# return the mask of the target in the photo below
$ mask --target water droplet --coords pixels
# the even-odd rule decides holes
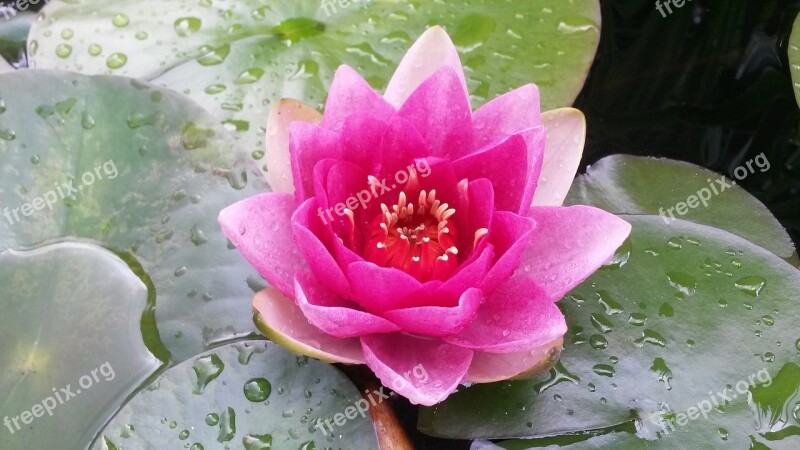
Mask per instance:
[[[758,297],[761,291],[766,285],[766,281],[763,277],[757,276],[750,276],[739,279],[735,283],[735,287],[739,290],[749,295],[754,297]]]
[[[723,308],[727,307],[728,304],[726,300],[724,299],[719,299],[717,303],[718,305],[719,306]]]
[[[267,450],[272,449],[272,436],[269,434],[260,435],[248,434],[243,437],[242,440],[245,450]]]
[[[179,436],[178,436],[180,440],[185,440],[189,438],[190,434],[191,433],[187,430],[182,430],[179,434]]]
[[[120,13],[115,15],[112,18],[112,24],[118,28],[127,26],[129,23],[129,17],[124,14]]]
[[[613,377],[615,373],[615,370],[613,366],[606,364],[598,364],[593,367],[593,371],[597,374],[603,376],[609,377]]]
[[[177,422],[175,421],[171,421],[168,426],[170,429],[174,429],[177,428]]]
[[[633,313],[629,315],[628,323],[634,326],[644,326],[649,318],[644,314],[642,313]]]
[[[229,406],[222,414],[220,418],[219,429],[217,440],[219,443],[230,441],[234,438],[236,432],[235,411]]]
[[[613,327],[610,321],[605,317],[596,313],[590,315],[590,319],[595,328],[602,333],[608,333],[612,331]]]
[[[691,276],[682,272],[668,272],[667,275],[670,285],[686,296],[693,296],[697,288],[697,281]]]
[[[70,56],[72,52],[72,46],[67,44],[62,44],[57,45],[55,52],[58,57],[62,58],[66,58]]]
[[[196,443],[192,445],[189,450],[204,450],[204,446],[203,445],[199,443]]]
[[[682,238],[672,238],[667,241],[667,246],[673,249],[677,250],[682,248]]]
[[[72,38],[74,34],[73,30],[72,30],[68,28],[64,28],[61,33],[61,37],[66,40],[68,40]]]
[[[39,156],[38,155],[34,155],[32,156],[31,156],[30,160],[32,164],[37,165],[39,164],[41,160]]]
[[[222,92],[226,90],[226,86],[223,84],[212,84],[205,88],[204,92],[211,95],[217,94]]]
[[[139,31],[135,34],[135,38],[139,40],[143,40],[147,39],[148,35],[148,33],[144,31]]]
[[[674,314],[674,310],[672,306],[668,303],[663,303],[659,309],[659,315],[663,317],[671,318]]]
[[[244,394],[246,398],[252,402],[263,402],[270,396],[272,388],[270,382],[263,378],[256,378],[248,380],[244,387]]]
[[[5,101],[2,99],[0,99],[0,114],[3,114],[7,109],[7,107]]]
[[[619,302],[613,299],[607,291],[602,290],[597,292],[598,301],[605,309],[605,314],[609,316],[615,315],[624,312],[624,310]]]
[[[95,125],[95,120],[91,115],[86,112],[85,111],[82,115],[81,125],[85,130],[89,130],[93,128]]]
[[[773,326],[774,324],[774,318],[768,315],[766,315],[762,317],[762,323],[767,326]]]
[[[219,47],[214,48],[206,46],[201,48],[202,51],[203,49],[206,53],[197,59],[198,63],[205,66],[216,65],[220,64],[225,61],[230,52],[231,47],[228,43]]]
[[[11,141],[15,139],[16,139],[16,134],[14,130],[8,129],[0,129],[0,139],[2,139],[6,141]]]
[[[186,17],[177,19],[174,23],[174,27],[175,31],[178,35],[182,37],[186,37],[191,35],[200,30],[202,23],[201,19],[193,17]]]
[[[595,349],[605,349],[608,345],[608,341],[603,335],[595,334],[590,337],[589,342],[591,347]]]
[[[729,435],[728,431],[724,428],[719,428],[718,430],[718,434],[721,440],[725,441],[727,440]]]
[[[673,376],[673,372],[671,370],[666,364],[665,360],[662,358],[655,358],[652,365],[649,370],[653,372],[658,376],[658,381],[664,383],[667,390],[671,390],[671,380]]]
[[[191,230],[191,242],[196,246],[200,246],[208,242],[208,239],[203,231],[196,225],[194,225]]]
[[[208,143],[209,139],[215,136],[215,132],[210,129],[200,128],[195,123],[188,122],[182,126],[182,145],[187,150],[193,150],[205,147]]]
[[[216,426],[219,422],[219,415],[215,413],[210,413],[206,415],[205,419],[205,423],[209,426]]]
[[[662,347],[666,347],[666,342],[665,338],[658,333],[652,330],[646,329],[642,331],[642,336],[634,341],[634,344],[638,347],[642,347],[645,343]]]
[[[224,369],[224,364],[220,358],[215,354],[211,354],[200,358],[195,361],[193,368],[197,378],[195,388],[193,392],[196,394],[201,394],[207,385],[221,374]]]
[[[245,84],[251,84],[257,82],[264,75],[265,71],[259,68],[254,68],[243,71],[238,76],[233,82],[238,85]]]

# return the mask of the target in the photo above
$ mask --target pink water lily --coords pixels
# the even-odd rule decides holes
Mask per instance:
[[[296,101],[284,100],[274,106],[267,128],[268,180],[274,191],[244,200],[222,211],[219,219],[226,236],[272,286],[256,295],[253,302],[259,326],[269,338],[297,352],[326,361],[368,365],[385,385],[418,404],[431,405],[442,401],[463,382],[488,382],[529,375],[550,367],[558,355],[567,326],[556,302],[610,258],[630,233],[630,225],[613,215],[588,206],[561,207],[580,160],[585,129],[583,115],[570,108],[540,115],[538,89],[532,83],[508,93],[472,112],[458,52],[443,29],[434,26],[418,40],[403,59],[382,97],[352,69],[343,65],[334,77],[323,115]]]

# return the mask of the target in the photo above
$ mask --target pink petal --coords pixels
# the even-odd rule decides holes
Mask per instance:
[[[472,288],[465,291],[460,297],[458,305],[452,307],[432,306],[423,306],[400,309],[385,312],[383,316],[400,326],[404,331],[429,336],[440,336],[457,333],[475,318],[483,296],[481,290]]]
[[[382,97],[354,70],[350,66],[343,65],[338,68],[331,86],[325,108],[324,117],[322,126],[328,129],[340,132],[348,116],[356,111],[367,113],[379,120],[388,121],[395,113],[395,108]]]
[[[415,159],[427,157],[430,153],[429,148],[424,139],[414,126],[401,117],[397,116],[391,121],[382,138],[380,146],[381,156],[381,165],[380,176],[388,179],[387,187],[392,188],[397,172],[406,171],[408,166],[413,164]]]
[[[292,172],[296,190],[295,196],[299,204],[313,195],[313,171],[316,164],[320,161],[327,158],[340,160],[342,156],[342,149],[339,142],[339,135],[329,130],[302,122],[295,122],[290,125],[290,151],[292,159]]]
[[[303,203],[294,214],[292,220],[293,238],[308,264],[309,269],[321,283],[341,296],[350,296],[350,286],[341,268],[319,237],[325,235],[324,227],[318,215],[321,209],[317,206],[319,202],[315,197]]]
[[[444,67],[425,80],[407,100],[399,110],[398,115],[410,123],[421,134],[431,151],[432,156],[456,159],[474,148],[474,134],[471,109],[459,75],[451,67]]]
[[[285,297],[274,289],[269,288],[257,293],[253,299],[253,307],[256,314],[255,320],[258,327],[269,339],[295,353],[315,358],[328,363],[364,364],[365,362],[359,339],[355,338],[343,339],[334,338],[320,331],[309,323],[298,306],[290,299]]]
[[[548,370],[556,363],[559,358],[563,344],[563,339],[559,339],[553,342],[528,350],[512,353],[491,353],[475,351],[472,362],[467,375],[467,381],[475,383],[489,383],[511,379],[525,379],[533,377]]]
[[[409,50],[399,65],[388,85],[384,97],[387,101],[399,109],[408,98],[425,80],[443,67],[450,67],[458,74],[464,93],[468,92],[467,85],[458,53],[452,41],[444,29],[438,26],[434,26],[425,31]]]
[[[630,233],[631,225],[614,215],[596,208],[585,206],[571,207],[533,207],[529,216],[536,220],[537,226],[523,255],[521,264],[526,274],[536,281],[547,293],[551,300],[559,300],[569,291],[587,278],[603,264],[611,258]]]
[[[293,282],[295,273],[306,271],[306,262],[292,238],[291,218],[296,206],[294,196],[286,193],[266,193],[248,198],[226,208],[220,212],[218,220],[225,235],[245,258],[273,286],[285,295],[292,296],[294,291]]]
[[[584,146],[586,133],[586,121],[582,112],[572,108],[564,108],[542,113],[542,121],[547,131],[547,135],[543,163],[539,180],[532,202],[533,206],[561,206],[571,186],[580,163]]]
[[[430,406],[440,402],[452,393],[464,379],[472,358],[472,351],[445,343],[437,339],[422,339],[403,334],[364,336],[361,340],[366,362],[383,384],[407,398],[413,403]]]
[[[289,126],[292,122],[299,121],[318,125],[322,120],[322,115],[311,107],[292,99],[282,99],[273,105],[268,119],[266,136],[265,140],[266,148],[265,160],[268,170],[265,176],[268,183],[274,192],[281,192],[294,193],[295,189],[292,177],[291,162],[291,157],[289,149]]]
[[[519,134],[526,130],[541,126],[540,111],[540,99],[538,87],[533,84],[528,84],[494,99],[475,111],[472,119],[476,134],[476,147],[483,147],[498,143],[504,140],[509,136]]]
[[[472,180],[482,178],[489,179],[492,183],[495,195],[497,209],[519,213],[527,213],[537,182],[543,148],[544,128],[535,128],[521,134],[509,136],[506,140],[457,160],[453,164],[458,178],[466,178]],[[523,134],[530,135],[527,139]]]
[[[381,146],[381,142],[389,126],[391,120],[385,121],[377,119],[367,112],[355,111],[345,121],[340,134],[342,141],[344,159],[357,165],[369,174],[375,174],[379,172],[382,154],[379,150]]]
[[[509,353],[522,351],[544,345],[563,336],[567,329],[565,320],[563,315],[544,290],[529,278],[517,275],[491,293],[478,312],[478,317],[460,333],[441,338],[445,341],[458,346],[495,353]]]
[[[422,284],[410,275],[398,269],[381,267],[371,262],[360,261],[347,265],[346,272],[354,294],[354,300],[365,309],[377,314],[381,314],[386,311],[406,307],[406,301],[411,295],[420,290]]]
[[[424,289],[414,295],[416,304],[425,304],[441,306],[447,306],[455,304],[463,292],[471,288],[476,288],[480,286],[491,266],[495,255],[495,248],[491,245],[486,245],[476,258],[472,258],[462,263],[457,272],[438,287],[430,288],[435,285],[431,282],[424,284]]]
[[[497,211],[492,218],[492,225],[489,240],[495,249],[497,260],[484,278],[482,288],[484,292],[490,293],[507,280],[519,267],[521,259],[536,226],[535,220],[504,211]]]
[[[298,305],[309,322],[323,332],[337,338],[359,337],[367,335],[400,331],[400,327],[383,318],[358,309],[357,305],[338,296],[323,287],[312,277],[306,274],[301,274],[295,279],[296,297]]]

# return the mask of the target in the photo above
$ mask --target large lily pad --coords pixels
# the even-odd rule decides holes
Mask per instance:
[[[795,376],[800,358],[800,342],[795,319],[799,313],[800,272],[770,252],[732,234],[681,220],[667,226],[658,216],[628,216],[634,232],[610,264],[595,274],[559,302],[569,327],[561,360],[548,375],[534,380],[478,385],[462,390],[443,403],[421,412],[420,426],[425,432],[440,436],[482,438],[563,436],[593,430],[603,430],[635,420],[640,446],[661,435],[657,448],[694,448],[691,443],[720,441],[719,433],[726,434],[727,444],[739,448],[749,445],[750,439],[774,441],[768,445],[778,448],[797,447],[796,405],[800,379]],[[658,420],[711,401],[710,391],[721,407],[680,426],[665,434]],[[717,394],[724,391],[732,399],[727,403]],[[764,388],[768,377],[774,382]],[[754,406],[747,405],[750,396]]]
[[[780,223],[761,202],[737,185],[735,181],[701,167],[681,161],[624,155],[612,155],[601,160],[587,169],[587,173],[576,178],[565,203],[591,205],[618,214],[662,215],[665,224],[674,222],[673,217],[722,229],[738,235],[768,250],[785,259],[791,258],[795,251],[791,238]],[[748,176],[770,169],[769,161],[760,157],[738,172],[738,176]],[[679,202],[685,205],[677,209]]]
[[[598,0],[540,0],[535,2],[467,0],[441,2],[425,0],[386,0],[354,1],[341,8],[340,3],[315,0],[221,0],[163,1],[123,0],[111,2],[103,0],[82,0],[49,4],[30,33],[29,48],[31,67],[76,70],[88,74],[111,73],[147,79],[192,97],[238,134],[244,147],[258,160],[262,159],[266,120],[271,102],[287,96],[321,107],[335,69],[343,63],[356,68],[378,89],[385,86],[404,52],[426,27],[437,23],[446,27],[461,50],[475,103],[481,103],[522,84],[537,82],[542,89],[544,109],[570,106],[584,83],[599,41],[600,13]]]
[[[796,98],[799,106],[800,104],[800,15],[798,15],[794,22],[789,41],[788,56],[791,69],[791,75]]]
[[[213,118],[180,95],[125,78],[102,76],[93,77],[54,71],[26,70],[0,75],[0,250],[28,247],[55,240],[89,239],[119,254],[148,286],[151,299],[155,303],[157,324],[143,324],[145,341],[159,343],[152,346],[161,360],[179,361],[198,353],[215,343],[254,332],[250,303],[253,292],[247,283],[247,277],[256,273],[236,252],[230,249],[216,222],[217,211],[263,187],[248,187],[242,157],[232,140]],[[47,276],[37,279],[37,283],[47,283]]]
[[[0,253],[0,296],[3,312],[0,316],[0,368],[0,418],[6,418],[0,429],[0,447],[7,449],[84,448],[89,445],[100,427],[109,420],[127,396],[162,364],[145,347],[140,324],[152,320],[146,286],[119,257],[102,248],[87,244],[57,243],[34,249]]]
[[[328,448],[351,449],[365,449],[378,448],[369,414],[350,414],[357,404],[362,407],[360,392],[346,376],[330,365],[305,357],[292,355],[277,345],[263,341],[244,341],[213,350],[169,370],[130,402],[104,430],[94,449],[145,449],[190,448],[299,449]],[[323,423],[339,415],[347,418],[342,426],[333,425],[334,433],[330,433]]]

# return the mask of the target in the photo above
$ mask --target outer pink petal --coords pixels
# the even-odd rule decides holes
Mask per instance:
[[[268,170],[265,176],[268,183],[274,192],[281,192],[294,193],[295,189],[291,169],[291,158],[289,148],[289,124],[296,121],[306,122],[317,125],[322,121],[322,115],[311,107],[292,99],[281,99],[272,108],[268,120],[265,142],[266,148],[265,160]]]
[[[323,127],[340,132],[348,116],[354,112],[368,113],[373,117],[379,120],[388,121],[395,113],[395,108],[376,92],[355,70],[348,66],[343,65],[338,68],[331,86],[325,108],[323,123]]]
[[[354,293],[355,301],[367,310],[379,314],[391,310],[406,307],[405,301],[413,294],[421,289],[422,285],[419,281],[402,271],[394,268],[381,267],[371,262],[359,261],[348,265],[346,269],[347,275]]]
[[[483,293],[478,289],[473,288],[465,291],[460,297],[458,305],[453,307],[431,306],[414,307],[384,312],[383,316],[400,326],[405,331],[430,336],[442,336],[459,332],[476,317],[478,308],[482,301]]]
[[[339,140],[339,135],[329,130],[302,122],[295,122],[290,125],[290,147],[292,171],[296,191],[295,196],[299,204],[313,195],[313,173],[315,165],[323,159],[342,159],[342,150]]]
[[[296,206],[294,196],[286,193],[265,193],[241,201],[224,209],[219,216],[222,231],[244,257],[249,261],[268,282],[283,294],[291,297],[294,291],[293,282],[295,273],[306,271],[306,262],[292,238],[291,218]]]
[[[476,147],[482,147],[501,142],[509,136],[521,133],[525,130],[541,126],[540,109],[540,97],[538,87],[533,84],[528,84],[505,94],[494,99],[475,111],[472,119],[476,133]]]
[[[415,159],[427,157],[430,153],[429,147],[417,129],[402,117],[396,116],[390,123],[381,139],[380,147],[381,155],[381,166],[380,175],[388,180],[388,187],[392,189],[396,174],[400,171],[408,172],[407,166],[414,164]],[[391,192],[396,196],[397,192]]]
[[[586,134],[586,121],[582,112],[571,107],[546,112],[542,114],[542,121],[547,131],[547,135],[543,163],[539,180],[532,202],[534,206],[561,206],[569,191],[580,163],[584,146]]]
[[[557,300],[588,277],[611,258],[630,233],[631,225],[614,215],[596,208],[585,206],[571,207],[533,207],[529,216],[536,220],[537,226],[524,253],[521,265],[525,269],[525,274],[535,280],[547,293],[550,299]]]
[[[319,238],[324,235],[325,231],[320,219],[317,214],[319,202],[314,198],[306,201],[299,207],[293,216],[292,222],[293,236],[311,271],[321,283],[338,294],[347,297],[350,293],[350,286],[342,270],[330,252]]]
[[[467,375],[467,381],[475,383],[490,383],[510,379],[516,379],[531,378],[548,370],[558,361],[563,343],[563,339],[559,339],[553,342],[528,350],[512,353],[491,353],[475,351],[473,359]]]
[[[399,65],[388,85],[384,97],[387,101],[399,109],[414,91],[429,77],[443,67],[451,67],[458,75],[462,84],[464,93],[468,92],[467,85],[458,53],[452,41],[444,29],[438,26],[434,26],[424,32],[407,53]]]
[[[494,353],[508,353],[522,351],[544,345],[563,336],[567,329],[563,315],[544,290],[526,276],[517,276],[508,281],[493,292],[479,310],[478,317],[459,334],[441,338],[454,345]]]
[[[365,362],[359,339],[355,338],[345,339],[337,339],[322,332],[309,323],[297,305],[290,299],[282,295],[274,289],[268,288],[256,294],[253,299],[254,319],[259,329],[271,340],[295,353],[304,355],[331,363],[364,364]]]
[[[492,225],[489,240],[494,247],[497,259],[484,280],[482,286],[483,291],[490,295],[499,285],[504,283],[519,267],[521,259],[536,226],[535,221],[530,218],[503,211],[497,211],[492,218]]]
[[[467,153],[474,148],[474,132],[472,122],[472,112],[458,73],[449,67],[444,67],[425,80],[407,100],[397,114],[413,125],[422,136],[430,149],[432,156],[455,159]]]
[[[367,335],[400,331],[400,327],[383,318],[358,309],[356,305],[339,297],[319,284],[313,277],[305,274],[299,274],[295,281],[296,297],[298,305],[309,322],[323,332],[337,338],[359,337]]]
[[[413,403],[430,406],[440,402],[452,393],[464,379],[472,358],[473,351],[444,343],[437,339],[422,339],[403,334],[369,336],[361,338],[362,346],[366,362],[383,384],[407,398]]]

